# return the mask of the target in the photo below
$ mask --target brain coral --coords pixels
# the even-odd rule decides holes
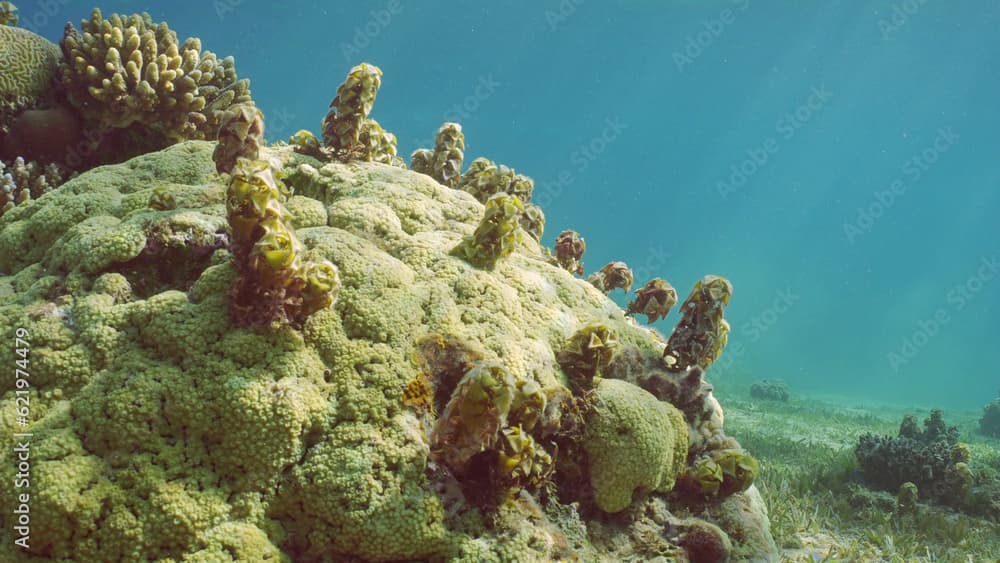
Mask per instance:
[[[48,40],[28,30],[0,24],[0,66],[3,70],[0,74],[0,118],[5,113],[12,113],[25,107],[33,106],[50,89],[60,56],[59,48]],[[0,120],[0,127],[6,125]]]
[[[519,378],[549,389],[565,383],[555,355],[575,331],[592,321],[609,325],[622,343],[658,359],[663,345],[651,332],[634,324],[597,289],[550,262],[532,239],[488,272],[449,254],[475,228],[485,209],[471,194],[444,187],[425,175],[372,162],[324,163],[286,148],[261,148],[261,157],[280,164],[293,194],[287,209],[309,259],[329,260],[338,266],[343,288],[335,305],[309,316],[301,330],[234,327],[227,309],[236,272],[227,248],[226,186],[212,162],[213,142],[187,141],[158,152],[81,174],[40,199],[0,216],[0,340],[11,344],[22,328],[30,351],[30,414],[25,427],[14,421],[14,378],[0,378],[0,447],[11,452],[14,432],[31,431],[31,554],[39,559],[217,561],[556,560],[568,548],[566,538],[525,495],[515,498],[515,528],[490,529],[454,495],[441,492],[426,421],[403,405],[403,391],[421,372],[419,344],[426,335],[443,334],[473,344],[486,361],[499,361]],[[631,476],[613,486],[614,507],[636,487],[668,488],[685,431],[674,410],[629,383],[606,381],[602,386],[610,411],[601,411],[591,440],[617,447],[608,426],[621,419],[643,450],[627,459],[654,469],[649,477]],[[11,511],[0,511],[0,561],[24,560],[11,539]],[[15,348],[0,346],[0,366],[15,366]],[[12,506],[19,489],[0,487],[0,506]],[[0,481],[13,483],[14,464],[2,463]],[[567,507],[568,534],[581,525]],[[599,560],[583,550],[581,560]]]
[[[625,381],[604,379],[596,387],[595,407],[586,427],[583,443],[590,459],[591,483],[597,505],[606,512],[618,512],[631,504],[634,490],[641,489],[647,491],[670,491],[686,463],[688,443],[688,430],[682,414],[670,404],[659,400],[645,390]]]

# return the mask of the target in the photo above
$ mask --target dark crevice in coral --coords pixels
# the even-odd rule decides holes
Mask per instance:
[[[228,246],[228,236],[224,233],[216,233],[214,243],[207,245],[173,246],[161,246],[151,237],[139,256],[127,262],[115,265],[108,271],[122,274],[128,281],[136,298],[145,299],[167,290],[189,291],[204,270],[210,266],[213,251]]]

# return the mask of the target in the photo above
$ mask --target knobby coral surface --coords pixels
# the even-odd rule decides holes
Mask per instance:
[[[707,416],[703,421],[637,385],[648,379],[598,381],[589,401],[590,430],[568,391],[558,355],[579,330],[597,321],[615,334],[618,345],[660,362],[663,338],[637,325],[593,286],[550,261],[537,242],[527,237],[488,270],[452,254],[463,240],[476,240],[486,208],[473,197],[409,170],[367,162],[322,162],[288,148],[259,148],[259,158],[282,176],[288,192],[258,199],[265,206],[279,200],[282,229],[299,243],[294,254],[337,265],[342,289],[334,305],[318,308],[297,327],[243,328],[229,314],[240,269],[232,254],[252,242],[260,223],[234,221],[233,210],[252,208],[253,196],[232,199],[233,180],[217,174],[213,142],[189,141],[127,162],[85,172],[32,204],[15,207],[0,217],[0,335],[9,342],[21,328],[30,344],[31,412],[27,427],[14,426],[14,382],[0,380],[0,448],[12,448],[13,430],[32,432],[32,556],[87,560],[441,560],[464,561],[607,559],[586,534],[602,518],[549,498],[543,510],[540,489],[556,478],[551,465],[569,458],[551,444],[584,440],[574,462],[599,477],[578,481],[593,490],[599,508],[627,510],[639,499],[669,489],[684,465],[689,441],[704,451],[721,430],[721,410],[698,378],[675,389],[679,398],[690,389]],[[502,364],[516,389],[500,425],[483,424],[488,450],[467,459],[473,464],[486,452],[511,489],[488,522],[463,491],[432,447],[434,417],[446,409],[466,374],[482,361]],[[721,501],[736,506],[717,519],[739,550],[748,522],[767,522],[751,488]],[[0,514],[0,560],[15,560],[9,511]],[[253,249],[261,267],[285,264],[278,248]],[[602,478],[619,458],[627,461],[631,472],[625,479]],[[16,489],[0,487],[0,504],[11,507]],[[2,347],[0,365],[14,365],[15,349]],[[13,483],[13,465],[1,465],[0,478]]]

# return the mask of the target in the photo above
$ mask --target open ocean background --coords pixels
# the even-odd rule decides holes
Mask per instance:
[[[625,260],[635,271],[637,288],[656,275],[671,281],[683,299],[703,274],[725,275],[736,288],[726,315],[733,327],[728,348],[708,377],[719,384],[783,377],[795,392],[835,394],[846,398],[978,409],[995,396],[1000,383],[1000,189],[1000,4],[994,0],[821,1],[670,1],[520,0],[487,7],[481,2],[403,1],[347,2],[220,0],[209,2],[103,2],[103,13],[148,11],[184,37],[195,36],[220,56],[235,55],[239,76],[252,78],[252,95],[266,115],[268,140],[283,140],[300,128],[317,132],[330,100],[351,67],[365,60],[381,67],[385,74],[372,116],[399,137],[401,156],[431,144],[442,121],[460,121],[466,136],[466,162],[483,155],[536,179],[535,198],[547,215],[545,244],[566,228],[579,231],[589,244],[584,259],[588,274],[612,260]],[[65,23],[88,17],[92,4],[62,0],[21,2],[21,24],[58,43]],[[679,317],[676,311],[655,326],[667,336]]]

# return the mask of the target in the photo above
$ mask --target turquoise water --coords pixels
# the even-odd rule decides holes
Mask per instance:
[[[982,0],[951,4],[938,0],[887,2],[672,2],[520,1],[487,8],[476,2],[286,2],[223,0],[210,3],[101,2],[104,13],[146,11],[222,56],[232,54],[266,116],[269,140],[281,140],[301,128],[317,131],[331,97],[351,66],[366,60],[385,72],[372,117],[399,137],[401,155],[430,144],[441,121],[459,121],[465,130],[468,160],[486,155],[536,179],[535,201],[546,210],[546,244],[564,229],[576,229],[587,239],[587,273],[610,261],[623,260],[635,270],[637,286],[658,275],[674,284],[683,298],[697,279],[711,272],[731,279],[736,291],[727,315],[733,329],[728,350],[709,375],[718,383],[781,376],[796,390],[977,409],[996,395],[1000,363],[995,350],[1000,281],[998,122],[1000,3]],[[90,5],[57,1],[19,4],[23,24],[58,42],[65,21],[87,17]],[[678,318],[676,312],[656,326],[667,335]]]

